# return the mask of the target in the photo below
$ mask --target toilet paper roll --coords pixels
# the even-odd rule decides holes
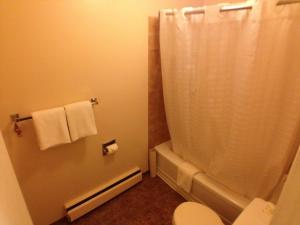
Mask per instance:
[[[108,156],[109,155],[114,154],[117,150],[118,152],[118,146],[115,142],[114,144],[112,144],[106,147],[107,151]]]

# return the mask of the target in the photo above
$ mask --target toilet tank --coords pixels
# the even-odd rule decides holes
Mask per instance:
[[[233,224],[234,225],[250,225],[248,224],[255,225],[269,225],[271,221],[275,207],[273,203],[269,202],[266,201],[262,199],[256,198],[248,205],[238,217]]]

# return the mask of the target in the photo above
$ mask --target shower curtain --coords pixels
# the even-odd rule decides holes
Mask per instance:
[[[197,14],[185,15],[186,8],[175,12],[173,16],[168,15],[162,10],[160,14],[160,41],[164,98],[168,125],[174,152],[195,165],[210,177],[234,191],[250,198],[255,197],[268,198],[283,174],[288,168],[299,143],[300,133],[300,5],[296,4],[277,6],[275,0],[257,1],[252,9],[220,12],[221,5],[206,7],[204,14]]]

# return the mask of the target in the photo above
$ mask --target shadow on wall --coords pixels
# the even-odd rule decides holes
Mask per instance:
[[[160,59],[159,36],[159,19],[156,17],[149,17],[148,20],[148,83],[148,149],[150,149],[157,145],[170,139],[169,133],[167,125],[164,104],[162,84],[161,63]]]
[[[78,165],[87,154],[86,149],[88,149],[86,139],[82,139],[73,143],[66,145],[56,146],[54,150],[52,149],[45,151],[32,151],[32,140],[35,140],[37,147],[38,143],[34,130],[33,123],[31,120],[20,123],[20,125],[25,133],[25,137],[19,137],[15,134],[11,135],[5,135],[8,146],[14,145],[15,148],[10,148],[13,150],[18,149],[22,149],[22,151],[16,152],[9,152],[13,155],[18,154],[19,157],[13,158],[16,165],[22,165],[22,167],[17,170],[21,172],[18,175],[22,177],[23,180],[29,180],[38,174],[43,174],[43,172],[52,171],[55,176],[55,171],[60,169],[59,167],[65,166],[65,164],[73,164],[74,166]],[[12,128],[8,126],[5,129],[5,134],[12,134]],[[72,154],[74,151],[74,147],[78,148],[77,154]],[[30,157],[31,161],[23,160],[27,157]],[[22,169],[22,168],[26,168],[26,170]],[[67,152],[69,154],[64,154]],[[64,149],[64,151],[60,150]]]
[[[45,199],[45,195],[50,196],[56,201],[56,211],[64,216],[65,212],[61,202],[64,202],[65,194],[68,190],[64,191],[58,183],[72,183],[72,190],[78,193],[82,192],[80,189],[80,175],[77,176],[76,179],[72,178],[72,168],[82,168],[84,165],[84,161],[89,157],[87,149],[91,149],[92,147],[91,142],[84,139],[79,140],[71,144],[58,146],[53,149],[45,151],[41,151],[33,148],[32,144],[32,140],[36,140],[36,147],[38,145],[32,121],[27,121],[20,124],[24,133],[24,137],[19,137],[15,134],[11,135],[6,135],[6,141],[11,150],[9,154],[15,157],[11,157],[15,165],[15,168],[18,172],[19,183],[27,185],[23,192],[28,193],[28,190],[33,190],[37,198],[29,198],[25,199],[33,219],[36,224],[41,220],[37,211],[32,210],[34,204],[38,204],[37,201],[41,199]],[[48,210],[52,214],[54,210],[47,208],[47,204],[43,204],[39,203],[39,210],[43,212]],[[12,134],[12,128],[8,126],[4,130],[6,134]],[[36,188],[36,183],[32,181],[38,179],[40,184]],[[90,174],[86,171],[89,169],[84,169],[83,173]],[[94,140],[98,137],[96,136],[89,138]],[[74,149],[76,149],[76,154],[74,154]],[[48,187],[51,191],[47,191]]]

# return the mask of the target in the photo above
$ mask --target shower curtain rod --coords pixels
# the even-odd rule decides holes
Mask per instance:
[[[300,3],[300,0],[279,0],[277,3],[277,5],[283,5],[287,4]]]
[[[228,11],[239,10],[252,9],[253,7],[253,1],[248,1],[244,3],[242,3],[229,5],[225,5],[220,8],[220,11],[223,12]],[[185,15],[198,14],[204,14],[205,12],[205,8],[203,7],[199,7],[201,8],[196,8],[189,10],[184,13]],[[287,4],[300,3],[300,0],[279,0],[277,3],[277,5],[283,5]],[[171,9],[165,13],[165,15],[170,16],[172,16],[176,14],[175,10],[173,10]]]
[[[205,9],[202,7],[198,8],[194,8],[185,12],[184,14],[186,15],[195,14],[201,14],[205,13]],[[175,15],[175,10],[169,10],[171,11],[167,11],[165,14],[165,15],[170,16]]]
[[[228,5],[222,6],[220,9],[221,13],[223,11],[240,10],[247,9],[252,9],[253,5],[252,0],[251,2],[241,3],[240,4]],[[204,14],[205,12],[205,8],[203,7],[198,7],[200,8],[195,8],[188,10],[184,13],[185,15],[198,14]],[[165,15],[170,16],[172,16],[176,14],[177,13],[173,10],[170,10],[165,13]]]

